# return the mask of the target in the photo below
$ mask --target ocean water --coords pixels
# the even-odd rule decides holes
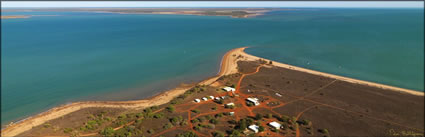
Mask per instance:
[[[103,13],[75,12],[2,12],[3,15],[59,15],[57,16],[36,16],[25,19],[1,19],[1,26],[1,79],[1,114],[2,125],[39,113],[55,106],[75,101],[88,100],[130,100],[146,98],[177,86],[181,83],[190,83],[200,81],[217,73],[222,55],[230,49],[249,45],[248,53],[285,63],[339,75],[421,91],[424,91],[424,32],[424,9],[318,9],[301,9],[286,11],[274,11],[262,16],[242,19],[226,17],[179,15],[130,15]]]

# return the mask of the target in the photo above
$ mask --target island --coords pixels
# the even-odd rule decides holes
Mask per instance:
[[[218,137],[229,136],[379,136],[424,136],[424,93],[422,92],[399,88],[325,73],[298,67],[254,56],[243,52],[247,47],[232,49],[223,56],[219,73],[215,76],[195,84],[181,86],[148,99],[131,101],[95,101],[77,102],[60,106],[8,126],[1,131],[1,136],[149,136],[156,137],[175,136],[179,137],[210,136]]]
[[[293,9],[288,9],[266,8],[32,8],[28,9],[2,9],[2,12],[30,12],[34,11],[55,12],[89,12],[106,13],[129,14],[169,14],[190,15],[213,16],[229,16],[233,18],[246,18],[258,16],[270,11],[275,10],[295,10]]]

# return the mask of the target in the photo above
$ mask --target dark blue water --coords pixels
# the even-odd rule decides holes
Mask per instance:
[[[225,17],[178,15],[131,15],[77,12],[3,12],[2,15],[60,15],[58,16],[35,16],[25,19],[2,19],[2,87],[2,119],[2,124],[32,115],[64,103],[82,100],[123,100],[144,98],[174,87],[182,83],[195,82],[217,74],[221,57],[228,50],[244,46],[251,46],[248,53],[286,63],[321,71],[416,90],[423,91],[424,47],[423,9],[302,9],[291,11],[276,11],[255,18],[241,19]]]

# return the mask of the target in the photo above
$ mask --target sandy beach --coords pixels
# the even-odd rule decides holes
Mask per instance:
[[[391,91],[396,91],[410,94],[420,96],[424,96],[424,92],[421,92],[413,90],[396,87],[382,84],[371,82],[360,80],[350,78],[336,75],[331,74],[317,71],[303,68],[291,65],[280,63],[272,60],[274,66],[285,68],[298,71],[304,72],[316,75],[332,78],[347,82],[365,85],[379,88],[393,90]],[[249,61],[250,60],[259,60],[257,59],[270,60],[258,57],[246,53],[243,51],[247,48],[245,47],[243,48],[239,48],[237,53],[239,53],[242,55],[247,57]]]
[[[188,85],[186,86],[182,86],[165,92],[153,97],[149,99],[130,101],[93,101],[77,102],[56,107],[49,110],[16,123],[10,125],[1,131],[1,136],[15,136],[19,134],[29,130],[36,126],[40,125],[46,122],[63,116],[76,111],[86,108],[100,107],[117,108],[136,109],[140,109],[151,106],[164,104],[196,85]],[[237,60],[254,60],[263,59],[246,53],[243,51],[248,47],[244,47],[231,50],[224,55],[222,59],[219,73],[215,76],[207,79],[198,83],[201,85],[208,85],[214,83],[219,77],[230,74],[237,73]],[[272,65],[293,70],[304,72],[316,75],[337,79],[343,81],[375,87],[391,90],[414,95],[419,96],[424,96],[424,93],[422,92],[395,87],[376,83],[353,79],[349,78],[326,73],[315,71],[273,61]],[[269,61],[268,59],[264,59],[265,60]]]

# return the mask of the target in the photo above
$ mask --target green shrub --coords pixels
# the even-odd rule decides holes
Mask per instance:
[[[74,130],[71,128],[64,128],[63,131],[65,133],[70,133]]]
[[[113,136],[115,132],[112,127],[106,127],[106,128],[100,131],[100,134],[104,136]]]
[[[173,105],[169,105],[166,109],[170,112],[174,112],[175,111],[175,107]]]

